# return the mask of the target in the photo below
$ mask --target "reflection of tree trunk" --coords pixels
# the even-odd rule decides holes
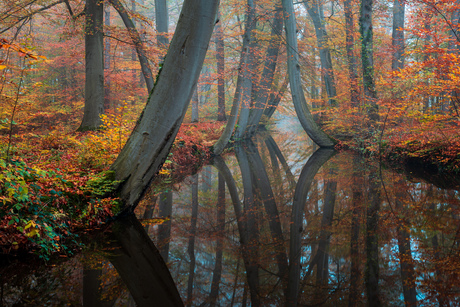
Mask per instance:
[[[323,210],[323,214],[321,222],[320,240],[319,240],[317,253],[315,258],[317,258],[317,272],[316,283],[318,288],[315,295],[318,301],[325,301],[328,296],[328,288],[327,290],[329,275],[329,248],[331,233],[330,229],[332,224],[336,195],[337,182],[334,180],[328,180],[326,184]]]
[[[128,288],[132,296],[136,302],[137,306],[183,306],[181,299],[170,273],[163,259],[141,224],[134,215],[129,215],[119,219],[112,225],[112,229],[114,240],[110,240],[111,244],[108,251],[109,255],[107,256]]]
[[[257,179],[252,182],[259,191],[265,207],[265,210],[269,219],[269,225],[276,252],[276,256],[278,267],[278,275],[284,283],[284,275],[286,274],[288,265],[286,251],[284,245],[284,239],[279,214],[274,197],[273,193],[265,168],[256,148],[252,141],[248,140],[245,144],[247,145],[247,151],[246,151],[249,162],[250,169],[255,178]]]
[[[171,234],[171,226],[172,204],[173,199],[172,194],[172,190],[168,190],[168,191],[161,193],[159,197],[159,218],[167,218],[169,219],[158,226],[158,243],[161,255],[166,263],[168,262],[169,254],[169,246]]]
[[[360,283],[361,279],[360,264],[361,264],[359,252],[359,239],[360,227],[362,212],[362,207],[363,197],[362,192],[363,184],[360,178],[362,177],[361,166],[359,163],[360,157],[356,155],[353,158],[352,190],[352,205],[351,230],[350,253],[351,263],[350,276],[349,307],[360,305],[361,299]]]
[[[154,213],[156,201],[157,201],[157,197],[156,195],[152,195],[152,197],[149,201],[145,208],[144,214],[143,214],[142,218],[143,220],[147,220],[152,218]],[[149,229],[150,223],[147,223],[144,228],[145,228],[146,232],[149,233]],[[167,262],[166,259],[165,262]]]
[[[211,290],[209,299],[210,301],[210,306],[215,306],[217,301],[219,290],[219,284],[221,279],[222,269],[222,261],[224,240],[225,230],[225,180],[223,176],[219,172],[218,179],[218,191],[217,214],[217,239],[216,252],[215,265],[213,273],[213,277],[211,285]]]
[[[83,307],[107,307],[112,306],[114,302],[101,300],[101,283],[102,269],[94,269],[84,268],[83,273]]]
[[[376,169],[372,167],[369,177],[369,184],[368,199],[369,205],[367,209],[366,240],[366,252],[367,258],[365,275],[365,279],[368,303],[368,306],[380,306],[381,304],[379,293],[379,262],[378,255],[379,257],[378,248],[378,216],[380,208],[380,183],[376,176]]]
[[[195,253],[195,241],[197,224],[198,208],[198,174],[192,175],[192,185],[191,183],[192,191],[192,206],[191,221],[191,225],[189,233],[188,251],[190,262],[189,273],[188,277],[187,298],[187,306],[191,306],[193,298],[193,288],[195,272],[195,266],[196,262]]]
[[[303,216],[307,194],[313,181],[314,177],[323,164],[333,156],[335,151],[331,149],[319,149],[309,158],[306,164],[303,168],[298,180],[294,194],[291,217],[290,236],[289,259],[288,284],[287,289],[286,306],[297,306],[300,284],[301,254],[301,239],[303,228]]]
[[[404,299],[406,307],[412,307],[417,306],[416,290],[415,285],[415,274],[410,243],[410,235],[407,229],[411,226],[405,218],[397,221],[397,236],[399,253],[401,274],[401,278],[403,289]],[[398,192],[396,194],[395,207],[398,215],[402,217],[406,216],[403,211],[404,211],[402,201],[406,198],[404,193]],[[402,180],[398,182],[398,188],[402,188],[404,183]]]
[[[259,292],[258,255],[259,235],[257,221],[257,208],[254,203],[252,175],[249,168],[249,165],[247,156],[243,149],[240,146],[235,148],[235,153],[238,160],[243,181],[244,193],[244,217],[243,223],[245,224],[244,235],[247,239],[246,244],[242,246],[244,259],[252,305],[255,306],[260,306]]]
[[[294,188],[296,183],[293,175],[288,164],[287,163],[281,151],[275,141],[271,136],[268,136],[266,140],[265,141],[267,147],[270,152],[270,154],[275,154],[280,162],[286,174],[287,178],[288,179],[292,189]]]

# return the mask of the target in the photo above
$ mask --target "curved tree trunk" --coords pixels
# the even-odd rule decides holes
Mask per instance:
[[[154,84],[154,80],[151,69],[149,64],[148,59],[144,46],[137,30],[136,29],[134,24],[128,14],[122,3],[118,0],[109,0],[117,11],[122,19],[127,29],[129,34],[132,41],[135,46],[141,68],[147,87],[148,93],[150,93],[153,88]]]
[[[175,33],[173,38],[161,72],[158,76],[156,84],[142,113],[135,128],[111,169],[115,173],[114,179],[121,182],[117,185],[117,190],[125,208],[134,209],[147,189],[150,183],[161,167],[167,156],[182,122],[198,79],[213,29],[219,0],[185,0],[182,9]]]
[[[292,0],[282,0],[283,5],[286,34],[288,71],[293,102],[297,115],[302,126],[312,140],[321,147],[333,147],[335,143],[314,121],[306,102],[301,83],[300,68],[297,44],[295,15]]]
[[[102,123],[100,115],[104,113],[104,63],[103,54],[104,50],[103,45],[103,17],[104,13],[103,6],[103,2],[96,0],[87,0],[85,6],[85,72],[86,76],[85,81],[85,101],[83,118],[80,126],[77,130],[82,131],[98,129]]]

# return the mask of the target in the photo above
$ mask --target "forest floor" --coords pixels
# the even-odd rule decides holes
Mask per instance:
[[[16,134],[11,137],[7,134],[0,135],[0,142],[7,148],[5,153],[10,159],[0,159],[0,178],[2,206],[0,208],[0,246],[2,254],[20,254],[35,252],[46,260],[52,253],[68,254],[78,247],[77,234],[86,229],[95,229],[112,217],[117,205],[117,199],[107,198],[98,198],[110,189],[110,183],[101,182],[102,175],[108,171],[128,137],[134,124],[125,121],[121,124],[116,116],[104,118],[104,130],[83,133],[71,131],[65,134],[59,129],[52,130],[43,135],[25,132]],[[183,124],[180,129],[168,158],[159,173],[157,185],[166,184],[186,175],[211,159],[210,147],[218,139],[224,128],[222,122],[203,122],[195,124]]]

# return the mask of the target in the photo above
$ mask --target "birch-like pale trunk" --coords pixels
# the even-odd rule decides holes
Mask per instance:
[[[332,147],[336,144],[314,121],[306,102],[301,82],[299,58],[298,54],[296,30],[296,22],[293,4],[293,0],[282,0],[284,15],[286,33],[287,51],[287,61],[289,78],[291,90],[291,94],[297,115],[302,126],[312,140],[320,147]]]
[[[117,185],[117,191],[125,209],[134,209],[144,194],[153,178],[157,174],[167,157],[184,117],[198,79],[213,29],[219,0],[185,0],[181,12],[174,36],[164,62],[163,68],[158,77],[156,84],[142,113],[135,128],[111,169],[115,173],[114,179],[121,182]]]
[[[166,0],[155,0],[155,19],[156,29],[158,33],[157,40],[159,48],[166,50],[168,48],[169,42],[168,34],[169,20],[168,9],[167,5]]]

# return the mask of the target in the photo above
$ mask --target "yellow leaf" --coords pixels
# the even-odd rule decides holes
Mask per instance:
[[[2,70],[6,68],[8,66],[4,65],[0,65],[0,70]]]

